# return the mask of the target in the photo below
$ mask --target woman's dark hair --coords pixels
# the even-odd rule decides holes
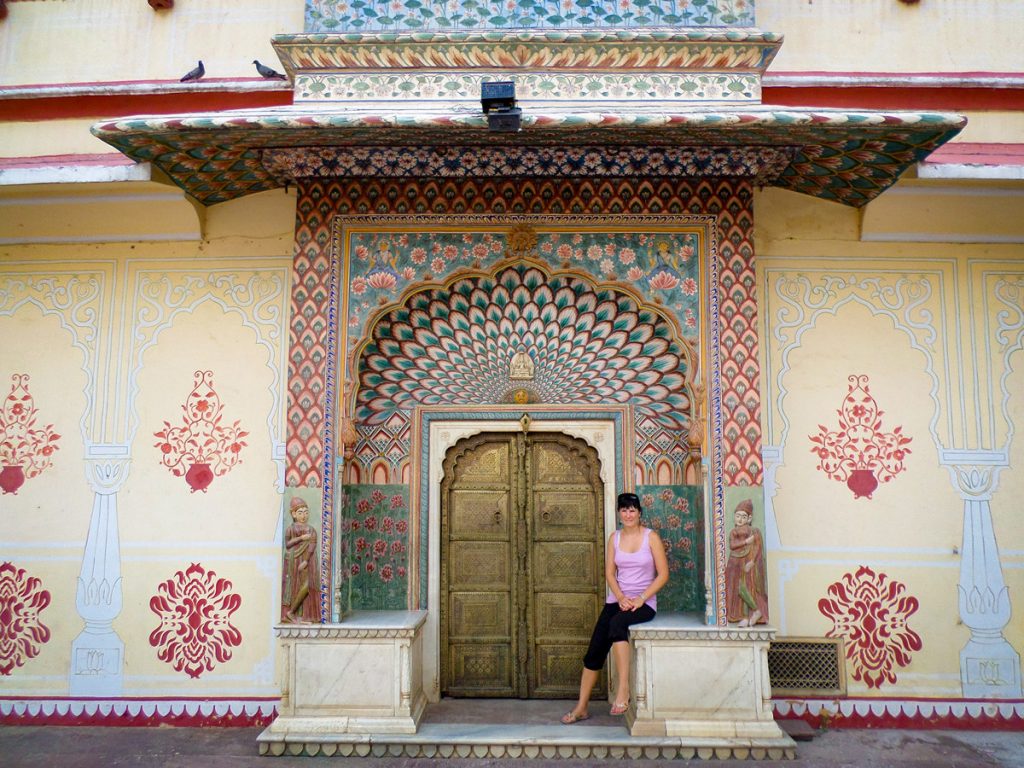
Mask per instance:
[[[633,493],[620,493],[617,498],[617,509],[621,509],[631,507],[636,508],[641,514],[643,512],[639,497]]]

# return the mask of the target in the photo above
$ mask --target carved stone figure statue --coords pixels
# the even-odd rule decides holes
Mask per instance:
[[[759,530],[751,525],[753,505],[749,499],[738,503],[735,512],[735,525],[729,535],[730,556],[726,568],[726,598],[727,618],[728,622],[738,622],[742,627],[768,623],[765,559],[762,536]]]
[[[305,501],[296,497],[291,500],[290,511],[293,522],[285,531],[284,544],[285,551],[282,573],[282,623],[318,623],[320,618],[319,601],[319,566],[316,530],[308,524],[309,510]]]
[[[510,361],[509,376],[511,380],[533,380],[535,372],[535,364],[524,346],[520,345]]]

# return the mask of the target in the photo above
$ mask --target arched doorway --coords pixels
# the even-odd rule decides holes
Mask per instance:
[[[470,432],[493,429],[480,423],[512,415],[512,432],[521,416],[567,425],[611,421],[614,445],[605,446],[606,526],[614,524],[614,492],[631,489],[650,499],[651,521],[673,536],[669,559],[673,575],[664,603],[668,609],[704,613],[707,584],[702,448],[707,410],[700,407],[706,387],[698,353],[706,309],[705,266],[713,263],[712,230],[685,217],[638,230],[617,216],[566,220],[513,216],[502,222],[468,216],[455,221],[413,217],[385,227],[382,219],[347,218],[338,226],[339,262],[347,266],[339,279],[348,289],[341,345],[347,352],[340,436],[345,445],[346,464],[342,482],[349,509],[371,494],[402,507],[405,559],[383,600],[379,571],[371,574],[346,559],[346,541],[341,543],[341,605],[356,610],[427,609],[423,678],[432,697],[441,695],[440,600],[440,470],[453,430],[440,427],[440,420],[473,422]],[[589,426],[580,436],[594,444]]]
[[[604,489],[597,452],[583,440],[559,433],[505,433],[482,433],[462,440],[446,452],[441,493],[441,695],[475,697],[570,698],[578,692],[580,662],[594,621],[603,603]]]

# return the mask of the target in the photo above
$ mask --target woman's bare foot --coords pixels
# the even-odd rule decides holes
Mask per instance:
[[[589,715],[586,711],[579,713],[575,708],[561,717],[561,722],[567,725],[589,719]]]

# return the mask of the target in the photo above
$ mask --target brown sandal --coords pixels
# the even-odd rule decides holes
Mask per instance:
[[[615,716],[620,716],[626,713],[629,707],[629,699],[624,703],[614,703],[610,709],[610,715]]]

